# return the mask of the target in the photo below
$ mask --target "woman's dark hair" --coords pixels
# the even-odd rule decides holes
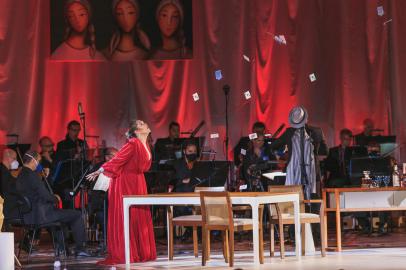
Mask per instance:
[[[33,150],[30,150],[28,151],[24,154],[22,159],[23,163],[23,164],[27,164],[33,160],[34,159],[38,159],[39,157],[39,153],[37,151]]]
[[[129,126],[129,128],[125,135],[126,135],[127,139],[135,138],[137,137],[135,133],[136,130],[140,128],[139,127],[138,125],[140,120],[131,120]]]

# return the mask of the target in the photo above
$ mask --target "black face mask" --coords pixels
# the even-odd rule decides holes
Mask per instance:
[[[192,162],[198,159],[196,158],[198,157],[196,153],[192,153],[194,154],[185,154],[185,155],[187,159],[187,160]]]

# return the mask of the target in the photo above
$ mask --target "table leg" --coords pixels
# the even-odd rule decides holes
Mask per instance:
[[[294,211],[295,231],[295,241],[296,245],[295,248],[296,256],[299,260],[301,258],[302,254],[301,234],[300,212],[299,196],[300,195],[297,195],[296,200],[292,203],[294,203]]]
[[[169,235],[173,233],[174,232],[170,230],[173,228],[169,226],[170,222],[169,212],[167,211],[167,243],[168,260],[171,260],[171,244],[172,244],[170,240],[171,235]],[[173,206],[169,206],[171,209],[171,213],[173,213]]]
[[[252,213],[253,227],[253,247],[254,263],[255,265],[259,265],[260,264],[259,247],[259,214],[258,207],[259,207],[257,203],[252,203],[254,204],[251,204]]]
[[[124,199],[123,203],[124,217],[124,232],[125,250],[125,262],[127,267],[130,266],[130,255],[129,236],[129,213],[130,211],[129,206]]]

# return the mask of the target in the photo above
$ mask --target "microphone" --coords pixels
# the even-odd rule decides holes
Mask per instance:
[[[223,91],[225,95],[228,95],[230,91],[230,86],[226,84],[226,85],[223,86]]]
[[[82,106],[82,104],[80,101],[78,104],[78,113],[81,119],[82,118],[83,118],[85,114],[84,114]]]

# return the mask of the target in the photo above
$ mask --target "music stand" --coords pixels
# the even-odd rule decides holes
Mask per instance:
[[[226,180],[227,182],[228,172],[231,161],[197,161],[194,165],[192,172],[191,181],[192,181],[192,185],[197,186],[210,187],[214,187],[225,186]]]

